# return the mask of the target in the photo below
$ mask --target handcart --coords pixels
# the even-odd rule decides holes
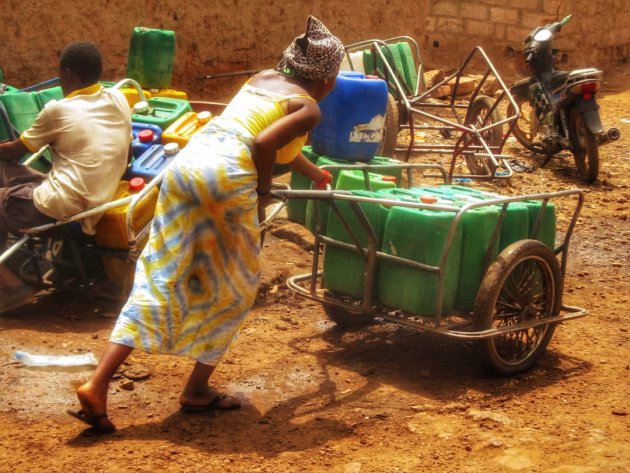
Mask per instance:
[[[518,118],[518,110],[508,89],[482,47],[474,47],[457,70],[427,89],[424,78],[424,66],[417,42],[409,36],[398,36],[384,40],[374,39],[353,43],[345,46],[346,54],[345,67],[354,70],[364,70],[366,74],[374,74],[387,81],[390,93],[386,116],[382,154],[391,156],[394,151],[405,152],[404,160],[408,162],[412,153],[435,154],[451,154],[449,174],[450,178],[508,179],[514,174],[508,162],[509,157],[501,152]],[[474,69],[486,69],[466,100],[458,99],[462,78]],[[452,93],[447,103],[431,97],[437,90],[447,84],[452,84]],[[439,144],[426,143],[419,138],[428,131],[437,132],[445,139]],[[409,130],[409,144],[405,147],[397,147],[398,133],[403,129]],[[493,98],[482,94],[482,90],[491,80],[496,82],[498,89]],[[456,174],[456,163],[463,157],[471,174]],[[514,115],[503,118],[501,111],[511,104]]]
[[[349,191],[280,190],[273,193],[280,199],[312,199],[329,207],[346,231],[345,238],[333,237],[320,231],[319,224],[314,234],[315,241],[311,272],[288,278],[288,287],[299,295],[319,302],[329,318],[341,327],[357,327],[380,321],[475,342],[484,366],[499,375],[510,377],[530,369],[544,352],[558,323],[585,316],[588,312],[584,309],[565,305],[562,300],[569,245],[584,199],[581,189],[508,197],[497,196],[486,200],[471,201],[460,206],[438,203],[428,204],[418,201],[365,197]],[[439,250],[436,264],[427,264],[408,257],[400,257],[383,242],[379,243],[376,229],[366,214],[365,204],[389,208],[402,207],[410,209],[452,213],[452,219],[442,246]],[[450,256],[455,250],[454,243],[465,220],[470,213],[491,208],[498,210],[498,216],[481,261],[480,282],[470,310],[447,310],[443,307],[444,295],[448,290]],[[434,308],[430,313],[415,313],[395,307],[396,302],[385,305],[380,301],[383,265],[397,265],[419,274],[435,286],[434,300],[428,305]],[[323,276],[327,252],[340,249],[363,262],[362,297],[337,293],[326,287]],[[499,251],[501,227],[512,209],[524,202],[535,205],[539,209],[525,238],[515,241]],[[547,210],[553,205],[568,209],[569,215],[563,215],[561,241],[551,247],[539,240]],[[351,209],[350,215],[341,211],[341,206]]]
[[[147,238],[150,225],[150,219],[139,227],[137,210],[149,197],[161,183],[165,168],[140,191],[132,195],[121,198],[75,215],[65,220],[22,230],[19,234],[10,234],[7,247],[0,255],[0,264],[7,264],[26,282],[40,289],[51,288],[75,289],[90,296],[103,296],[117,299],[127,294],[131,286],[134,266]],[[127,243],[124,248],[111,248],[98,245],[93,237],[82,233],[78,222],[87,217],[105,212],[108,210],[127,205],[125,226]],[[118,291],[102,290],[99,283],[107,280],[102,264],[102,258],[116,259],[126,267],[121,274],[122,280],[115,281]],[[118,88],[127,86],[136,88],[140,97],[144,97],[141,87],[133,79],[123,79],[112,87]],[[24,161],[24,165],[31,166],[42,158],[49,146],[45,146]]]
[[[166,171],[166,166],[138,192],[75,215],[65,220],[22,230],[18,233],[9,235],[7,248],[0,254],[0,264],[6,264],[26,282],[40,289],[54,288],[78,291],[91,297],[103,297],[113,299],[123,299],[131,289],[135,264],[147,240],[152,218],[144,219],[140,217],[141,209],[154,199]],[[81,232],[79,224],[81,219],[121,207],[126,207],[124,227],[126,244],[122,247],[108,247],[97,243],[94,237]],[[221,112],[226,105],[218,102],[196,101],[191,103],[196,111],[209,111],[215,115]],[[131,79],[123,79],[111,87],[117,88],[128,87],[135,88],[140,100],[145,100],[144,92],[138,83]],[[275,204],[269,211],[267,221],[260,223],[263,230],[282,210],[284,202]],[[47,145],[24,161],[23,165],[30,166],[45,158]],[[103,258],[112,264],[118,277],[113,282],[104,267]],[[285,184],[274,183],[273,189],[289,189]],[[12,129],[9,117],[4,117],[8,129]],[[110,284],[100,284],[109,280]],[[54,83],[48,80],[47,85]]]

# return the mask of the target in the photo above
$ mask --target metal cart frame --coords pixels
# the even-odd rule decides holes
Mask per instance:
[[[397,126],[398,130],[409,129],[410,142],[406,148],[396,147],[396,151],[405,152],[404,160],[408,162],[412,153],[435,154],[452,154],[449,172],[449,178],[508,179],[514,174],[508,162],[509,156],[501,152],[519,116],[518,110],[508,88],[482,47],[474,47],[457,70],[427,90],[424,79],[424,65],[417,42],[409,36],[397,36],[385,40],[373,39],[353,43],[345,46],[347,60],[351,69],[356,70],[351,54],[359,51],[370,50],[374,56],[380,59],[382,67],[369,72],[377,75],[388,82],[395,106],[388,105],[388,114],[397,114],[396,123],[386,122],[388,126]],[[387,55],[387,46],[399,42],[407,42],[414,56],[418,77],[412,91],[403,79],[402,74]],[[456,100],[461,79],[471,69],[475,60],[481,60],[486,70],[466,103]],[[416,140],[416,132],[425,130],[439,131],[444,137],[450,137],[452,133],[458,134],[455,143],[426,144]],[[438,88],[454,80],[453,92],[447,103],[432,99],[432,95]],[[481,95],[481,90],[490,78],[494,78],[500,87],[495,99]],[[455,174],[455,166],[459,158],[464,158],[472,174]],[[515,114],[505,118],[501,117],[500,109],[505,102],[511,104]],[[451,119],[440,116],[434,110],[446,110],[452,113]],[[507,125],[507,133],[502,131]]]
[[[587,310],[561,303],[570,241],[584,200],[583,192],[578,189],[501,198],[468,203],[460,207],[357,196],[347,191],[330,190],[326,191],[300,190],[274,191],[275,196],[284,199],[314,199],[328,204],[348,233],[352,243],[343,242],[320,233],[319,223],[314,235],[314,249],[311,272],[292,276],[287,281],[288,287],[299,295],[321,303],[328,316],[340,325],[365,325],[375,319],[385,322],[391,322],[418,330],[436,333],[459,339],[476,341],[482,345],[486,366],[503,375],[513,375],[530,368],[543,352],[552,335],[556,324],[588,315]],[[437,265],[429,265],[383,252],[378,246],[376,235],[360,203],[366,203],[451,212],[455,214]],[[466,212],[488,206],[500,207],[499,218],[485,255],[482,287],[478,292],[474,310],[470,314],[454,311],[444,314],[442,308],[442,298],[445,288],[446,263],[458,228]],[[534,252],[533,262],[546,258],[546,264],[559,275],[550,289],[557,308],[541,317],[536,316],[532,307],[523,308],[517,316],[518,322],[510,325],[494,326],[483,307],[494,304],[482,290],[485,280],[503,271],[511,255],[520,252],[524,254],[524,261],[528,262],[528,254]],[[435,313],[430,316],[410,313],[397,309],[380,305],[374,293],[378,264],[387,261],[432,274],[437,278],[437,289],[435,297]],[[345,249],[361,256],[365,262],[365,276],[363,298],[359,299],[344,295],[334,294],[323,287],[319,248],[328,246]],[[495,258],[501,226],[510,204],[533,200],[541,201],[541,207],[528,239],[518,241],[507,247]],[[542,243],[534,240],[540,229],[548,201],[568,198],[574,200],[575,205],[562,241],[552,250]],[[510,363],[493,360],[495,337],[515,337],[537,328],[545,332],[546,339],[535,346],[535,354],[529,353],[525,359]],[[348,203],[367,238],[367,246],[362,246],[337,204],[340,200]],[[367,174],[371,166],[364,166],[363,171]],[[401,167],[414,165],[400,163]]]

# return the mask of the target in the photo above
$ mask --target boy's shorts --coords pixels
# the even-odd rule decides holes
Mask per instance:
[[[35,206],[33,200],[33,190],[40,185],[45,175],[17,163],[11,162],[0,162],[0,249],[4,244],[4,238],[6,233],[54,222],[54,219],[40,212]]]

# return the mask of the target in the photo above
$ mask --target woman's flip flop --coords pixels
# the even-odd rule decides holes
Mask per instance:
[[[116,431],[116,428],[112,422],[108,418],[107,414],[94,415],[90,416],[85,413],[82,409],[77,411],[68,409],[66,412],[71,416],[90,426],[93,433],[98,434],[108,434]]]
[[[212,399],[208,404],[202,405],[182,405],[179,410],[183,413],[199,413],[206,412],[214,410],[232,410],[240,408],[241,404],[239,399],[222,393]],[[222,402],[230,399],[234,401],[227,405],[221,405]]]

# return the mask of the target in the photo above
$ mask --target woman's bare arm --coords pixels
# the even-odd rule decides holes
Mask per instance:
[[[316,103],[307,99],[292,99],[294,110],[267,127],[256,137],[252,146],[252,155],[258,174],[258,193],[263,195],[269,192],[271,186],[272,170],[277,150],[289,143],[293,139],[306,133],[316,126],[320,118],[320,112]]]

